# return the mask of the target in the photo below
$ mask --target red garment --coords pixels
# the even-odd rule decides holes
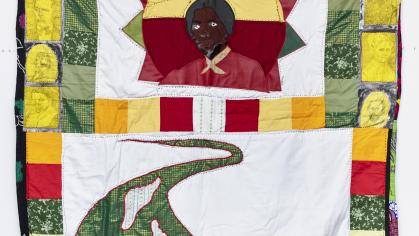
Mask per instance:
[[[189,63],[179,69],[172,71],[165,77],[158,73],[150,58],[147,58],[140,76],[140,80],[157,81],[162,85],[191,85],[211,87],[233,88],[240,89],[255,90],[264,92],[275,91],[280,91],[280,84],[278,71],[278,67],[274,66],[271,73],[266,76],[262,67],[257,61],[235,52],[231,51],[220,62],[215,65],[225,73],[222,74],[214,72],[211,68],[204,73],[202,73],[207,66],[205,57],[200,58]],[[272,74],[276,74],[278,76],[272,76]]]

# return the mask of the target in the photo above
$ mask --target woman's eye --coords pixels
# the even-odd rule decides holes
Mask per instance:
[[[215,22],[211,22],[208,24],[212,27],[216,27],[218,24]]]
[[[193,24],[192,27],[193,30],[198,30],[200,27],[201,26],[197,24]]]

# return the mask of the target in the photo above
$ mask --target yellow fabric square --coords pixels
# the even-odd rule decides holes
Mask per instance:
[[[26,3],[26,39],[30,41],[32,40],[43,41],[60,41],[61,37],[61,16],[62,10],[61,6],[62,4],[61,0],[27,0]]]
[[[364,3],[365,7],[364,22],[367,25],[393,25],[397,24],[398,15],[399,0],[365,0]]]
[[[389,95],[384,92],[380,91],[375,91],[368,94],[363,101],[362,106],[360,112],[360,127],[367,128],[384,128],[387,124],[390,119],[390,115],[391,104],[390,100]]]
[[[353,144],[352,159],[358,161],[373,161],[386,162],[387,156],[387,149],[388,129],[368,128],[355,128],[353,131]]]
[[[62,140],[61,133],[45,132],[26,132],[26,153],[27,163],[32,164],[61,164]]]
[[[357,230],[351,230],[350,232],[350,236],[385,236],[385,232],[383,231],[373,231]]]
[[[60,104],[59,87],[25,87],[24,102],[24,128],[59,128],[59,118]]]
[[[292,128],[299,130],[325,128],[325,100],[323,96],[321,97],[310,97],[292,98]]]
[[[160,98],[149,98],[151,99],[130,100],[128,103],[128,133],[154,132],[160,132]]]
[[[287,98],[285,99],[274,99],[260,100],[259,116],[258,129],[260,131],[273,131],[288,130],[292,129],[292,103],[291,99]]]
[[[284,22],[284,19],[282,7],[278,0],[227,0],[235,15],[235,20],[262,21],[273,21]],[[143,19],[154,18],[181,18],[185,17],[187,10],[195,1],[185,0],[172,0],[168,1],[154,0],[148,0],[147,5],[144,11]]]
[[[57,57],[55,53],[48,45],[44,44],[38,44],[31,47],[27,55],[26,62],[26,74],[28,82],[35,82],[52,83],[56,81],[58,77],[58,61]]]
[[[100,99],[95,101],[95,129],[96,133],[127,133],[128,113],[128,100],[110,100]]]
[[[373,82],[396,82],[396,42],[397,38],[395,33],[387,32],[363,32],[362,35],[362,81]]]

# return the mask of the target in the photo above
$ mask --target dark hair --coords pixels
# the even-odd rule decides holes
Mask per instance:
[[[224,0],[197,0],[189,7],[186,13],[187,30],[190,36],[192,36],[192,30],[191,32],[192,23],[192,19],[194,15],[195,10],[207,7],[213,9],[219,18],[223,23],[227,32],[228,35],[231,35],[233,32],[233,26],[235,18],[234,13],[230,5]]]

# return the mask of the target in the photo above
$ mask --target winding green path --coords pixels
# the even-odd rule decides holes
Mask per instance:
[[[232,144],[216,141],[201,139],[191,139],[187,140],[146,141],[138,140],[126,140],[123,142],[138,142],[179,147],[209,148],[211,149],[228,151],[231,155],[222,158],[218,158],[199,160],[173,165],[159,169],[133,179],[111,190],[105,197],[100,200],[91,208],[78,228],[77,235],[82,236],[114,236],[125,235],[152,236],[153,234],[151,227],[152,221],[157,221],[161,230],[169,236],[176,235],[174,236],[192,235],[179,220],[171,208],[168,198],[168,193],[175,185],[191,176],[210,170],[240,163],[243,158],[243,153],[239,148]],[[156,180],[160,182],[157,188],[154,192],[149,203],[146,205],[137,213],[136,218],[130,228],[123,230],[121,226],[124,219],[124,207],[125,195],[132,189],[138,188],[156,183]]]

